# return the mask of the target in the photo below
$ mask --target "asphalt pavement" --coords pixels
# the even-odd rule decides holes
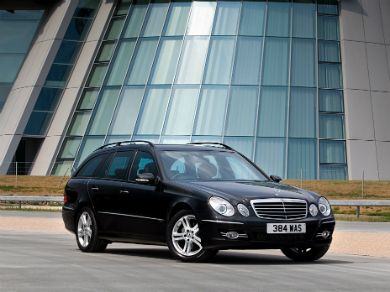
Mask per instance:
[[[171,258],[166,247],[126,244],[111,244],[105,253],[82,253],[77,248],[74,236],[69,233],[61,233],[57,234],[0,230],[0,291],[171,291],[336,291],[390,291],[390,258],[382,258],[329,253],[320,261],[308,264],[294,263],[286,258],[278,251],[224,251],[219,253],[216,258],[207,263],[182,263]],[[354,223],[339,223],[337,228],[358,229],[359,225]],[[388,228],[390,225],[376,224],[380,230]],[[41,216],[59,216],[56,212]],[[18,213],[12,213],[5,216],[14,216]],[[0,221],[4,213],[0,211]],[[24,217],[29,213],[22,212]]]

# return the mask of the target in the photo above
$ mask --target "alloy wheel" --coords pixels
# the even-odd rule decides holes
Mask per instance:
[[[80,216],[78,222],[77,233],[77,237],[80,244],[84,248],[88,246],[91,241],[92,237],[92,220],[88,212],[84,211]]]
[[[199,235],[199,228],[198,224],[194,215],[186,215],[177,220],[172,230],[172,235],[171,233],[172,241],[173,245],[177,252],[184,256],[188,257],[193,256],[201,252],[203,248],[201,243],[201,239]]]

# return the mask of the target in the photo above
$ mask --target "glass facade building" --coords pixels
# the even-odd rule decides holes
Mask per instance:
[[[259,1],[167,2],[123,1],[117,3],[86,81],[57,157],[57,163],[52,172],[59,175],[78,165],[89,153],[102,144],[118,141],[142,139],[162,143],[184,143],[194,141],[213,141],[226,143],[245,154],[268,172],[285,178],[324,179],[345,179],[347,175],[344,117],[344,105],[339,36],[339,12],[337,1]]]

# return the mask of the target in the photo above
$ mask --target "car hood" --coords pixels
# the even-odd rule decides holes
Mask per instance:
[[[211,195],[219,195],[234,201],[249,201],[253,199],[274,198],[285,198],[304,199],[310,202],[314,201],[318,198],[317,194],[291,186],[279,183],[269,182],[254,182],[242,181],[244,182],[237,181],[233,182],[221,181],[209,181],[205,182],[188,182],[188,185],[193,189],[206,192]]]

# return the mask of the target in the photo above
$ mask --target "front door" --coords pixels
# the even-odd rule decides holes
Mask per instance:
[[[164,241],[167,207],[168,203],[167,198],[160,188],[159,186],[139,183],[136,180],[138,176],[143,173],[151,173],[156,177],[159,175],[154,157],[149,152],[139,151],[136,155],[130,174],[129,179],[123,186],[122,192],[126,192],[127,197],[128,199],[126,205],[128,215],[131,220],[131,225],[130,227],[133,237],[143,239],[149,239],[155,241]]]

